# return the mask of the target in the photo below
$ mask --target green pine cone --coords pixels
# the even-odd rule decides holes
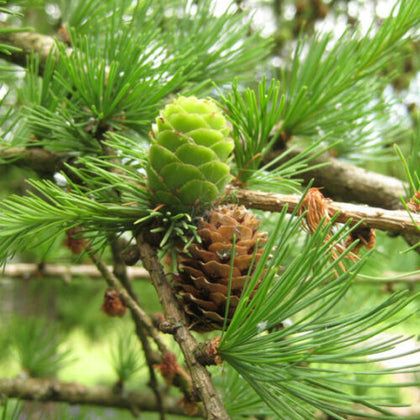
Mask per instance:
[[[154,205],[164,204],[172,213],[195,213],[203,211],[211,206],[221,195],[230,179],[229,158],[234,146],[234,142],[229,136],[230,131],[226,120],[221,111],[214,102],[193,97],[179,97],[164,108],[153,127],[152,143],[149,154],[148,179],[148,185],[152,193],[152,200]]]

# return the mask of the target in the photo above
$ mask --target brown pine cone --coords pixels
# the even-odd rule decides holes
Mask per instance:
[[[234,236],[236,237],[228,321],[230,321],[237,306],[255,254],[255,260],[251,270],[252,274],[263,252],[263,244],[267,241],[265,232],[258,232],[260,223],[253,214],[242,206],[230,205],[224,205],[209,211],[208,216],[200,220],[198,224],[198,233],[202,240],[201,244],[194,241],[187,250],[182,250],[178,253],[177,260],[179,273],[174,276],[174,288],[191,322],[191,329],[202,332],[223,328],[228,294],[231,257]]]

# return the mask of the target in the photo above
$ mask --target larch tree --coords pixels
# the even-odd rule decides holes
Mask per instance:
[[[401,418],[401,403],[395,396],[400,388],[415,387],[419,363],[416,349],[404,351],[413,360],[407,364],[382,364],[396,355],[391,351],[411,338],[394,331],[416,313],[415,279],[419,277],[420,197],[420,128],[417,108],[412,103],[405,115],[398,115],[398,105],[410,91],[390,95],[390,86],[402,80],[404,64],[415,62],[420,16],[419,0],[398,0],[386,18],[373,19],[368,29],[354,22],[340,32],[321,30],[316,23],[337,2],[271,2],[280,28],[270,37],[260,31],[244,2],[128,0],[39,2],[7,2],[0,11],[1,95],[0,122],[0,163],[2,194],[0,205],[0,254],[4,279],[13,277],[12,268],[26,258],[36,258],[38,279],[62,275],[53,267],[54,257],[75,263],[65,274],[72,277],[80,263],[89,260],[103,280],[102,314],[82,288],[83,307],[69,284],[61,306],[74,302],[76,322],[86,322],[86,307],[99,314],[109,333],[126,325],[111,354],[117,380],[113,386],[92,386],[61,380],[57,375],[62,366],[72,366],[71,348],[63,349],[59,328],[38,307],[27,317],[0,316],[0,359],[8,361],[13,352],[24,375],[0,378],[0,395],[7,397],[2,418],[19,418],[23,406],[14,405],[13,398],[129,409],[134,415],[153,410],[162,419],[181,413],[212,419],[243,418],[292,419]],[[414,285],[371,300],[361,283],[396,284],[401,280]],[[146,303],[149,284],[154,286],[161,310],[150,312]],[[142,384],[130,385],[130,377],[143,368]],[[42,10],[48,10],[49,24],[38,18]],[[43,418],[67,418],[56,411]],[[281,17],[294,12],[287,24]]]

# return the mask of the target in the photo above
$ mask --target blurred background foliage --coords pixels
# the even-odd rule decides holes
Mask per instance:
[[[127,342],[127,332],[133,326],[128,316],[121,319],[108,318],[100,309],[106,287],[103,282],[88,278],[66,280],[42,278],[42,264],[52,261],[57,264],[78,264],[84,261],[79,257],[75,257],[64,245],[64,236],[56,240],[54,247],[30,249],[16,256],[15,262],[34,262],[40,264],[39,274],[18,279],[1,278],[0,283],[0,377],[22,375],[55,377],[69,381],[76,380],[80,383],[114,385],[120,382],[136,388],[145,388],[148,377],[141,352],[136,352],[137,341]],[[262,31],[263,36],[273,38],[267,61],[255,69],[255,74],[247,80],[246,86],[255,88],[263,72],[270,78],[283,79],[282,68],[296,47],[297,37],[360,23],[365,30],[368,24],[379,25],[388,14],[394,1],[324,0],[236,0],[237,5],[254,10],[252,29]],[[419,133],[420,60],[420,43],[416,40],[404,46],[405,59],[385,69],[383,76],[391,81],[382,93],[387,100],[395,102],[392,118],[401,120],[401,130],[396,135],[403,155],[420,158]],[[367,277],[357,282],[340,304],[339,311],[353,308],[363,301],[374,306],[394,289],[409,289],[410,293],[420,292],[420,281],[370,284],[366,279],[370,276],[379,277],[418,270],[420,263],[419,255],[414,252],[406,252],[407,244],[400,238],[391,238],[378,231],[377,247],[361,272]],[[17,0],[7,2],[7,7],[17,14],[0,14],[0,22],[31,27],[37,32],[56,36],[65,20],[69,26],[77,24],[83,30],[83,17],[85,13],[93,13],[94,2],[88,0],[84,2],[43,0]],[[82,407],[69,407],[64,404],[56,404],[53,409],[47,404],[29,404],[9,401],[7,407],[8,417],[0,417],[5,419],[18,418],[23,413],[34,416],[29,418],[67,419],[132,418],[131,414],[123,410]],[[21,193],[28,188],[25,179],[37,175],[12,165],[0,165],[0,199],[12,193]],[[405,179],[404,168],[393,149],[384,143],[387,154],[364,163],[365,168]],[[12,102],[16,100],[14,87],[23,84],[23,72],[17,67],[1,59],[0,92],[4,95],[6,87],[11,90],[4,100]],[[145,280],[135,280],[133,286],[144,308],[150,313],[160,311],[160,305],[152,286]],[[420,317],[416,316],[395,327],[394,333],[417,335]],[[231,381],[228,389],[253,394],[235,375],[227,375],[219,381]],[[408,316],[415,312],[418,302],[413,302],[402,311]],[[270,229],[272,222],[269,214],[263,214],[263,229]],[[25,345],[27,341],[44,350],[42,355]],[[394,398],[399,401],[420,397],[395,394]],[[362,394],[370,392],[368,383],[355,391]],[[228,400],[234,413],[235,397],[231,395]],[[153,414],[143,414],[141,418],[150,419],[158,418]],[[165,0],[154,0],[164,10]],[[355,160],[363,161],[365,156],[355,154]],[[340,158],[340,149],[331,151]],[[111,257],[105,253],[105,260],[111,263]],[[14,336],[7,333],[12,325]],[[122,348],[131,350],[123,353]]]

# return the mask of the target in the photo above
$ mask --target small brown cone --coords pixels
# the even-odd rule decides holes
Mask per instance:
[[[227,205],[217,207],[209,212],[207,216],[199,221],[197,233],[202,239],[201,243],[193,242],[187,251],[180,251],[178,255],[178,268],[179,274],[174,275],[174,288],[191,322],[191,329],[202,332],[223,328],[224,320],[229,290],[229,283],[232,247],[235,236],[235,251],[232,276],[230,302],[228,314],[229,323],[237,306],[249,272],[253,272],[263,251],[263,245],[266,241],[266,233],[257,231],[261,222],[256,219],[255,215],[247,210],[243,206]]]

